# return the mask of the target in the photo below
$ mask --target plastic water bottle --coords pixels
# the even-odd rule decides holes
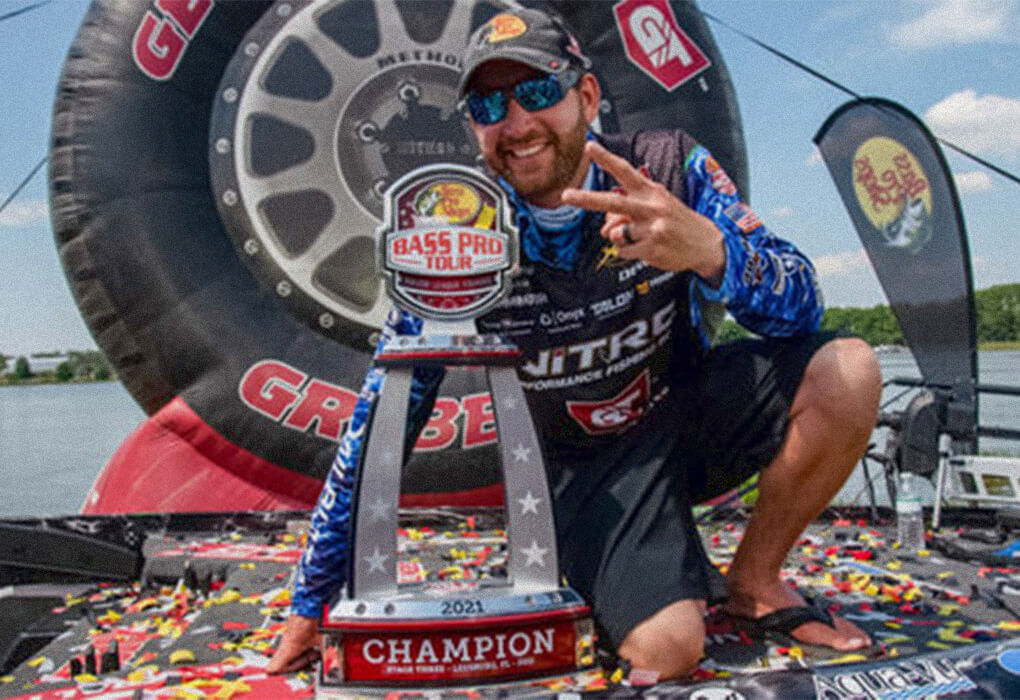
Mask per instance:
[[[924,531],[925,531],[919,486],[916,481],[917,477],[912,472],[900,473],[896,504],[897,524],[897,540],[901,549],[912,552],[925,548]]]

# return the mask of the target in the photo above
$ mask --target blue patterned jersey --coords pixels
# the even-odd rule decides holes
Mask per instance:
[[[719,287],[711,286],[692,273],[657,270],[642,262],[619,259],[598,233],[604,217],[596,212],[585,215],[576,229],[544,235],[534,223],[527,207],[509,190],[522,238],[520,271],[497,307],[475,321],[480,332],[499,334],[519,346],[525,359],[518,371],[552,477],[559,466],[597,459],[607,446],[648,439],[641,429],[645,417],[660,407],[677,376],[692,368],[710,347],[714,329],[726,309],[746,328],[762,336],[785,337],[815,332],[822,317],[821,299],[812,265],[792,244],[772,234],[739,196],[732,181],[706,150],[680,130],[597,137],[611,150],[624,157],[696,211],[713,221],[724,236],[727,261]],[[346,575],[351,489],[359,461],[366,421],[383,379],[382,370],[371,369],[314,513],[309,544],[300,563],[292,605],[293,612],[314,618],[342,584]],[[442,370],[415,370],[409,444],[431,408]],[[395,313],[387,323],[381,342],[396,333],[419,333],[421,322],[406,313]],[[598,168],[592,185],[605,191],[617,184]]]

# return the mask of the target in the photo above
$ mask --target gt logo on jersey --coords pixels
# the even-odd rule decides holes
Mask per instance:
[[[671,8],[666,0],[624,0],[614,5],[614,13],[627,55],[631,61],[668,91],[675,89],[709,67],[711,62],[706,55],[681,29]]]
[[[645,411],[650,399],[650,372],[646,368],[638,377],[614,397],[601,401],[567,401],[566,406],[569,414],[582,428],[588,434],[594,436],[617,432],[634,423]]]

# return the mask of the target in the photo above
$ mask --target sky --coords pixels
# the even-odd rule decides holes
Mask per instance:
[[[933,132],[1017,174],[1020,167],[1020,0],[699,0],[700,7],[861,93],[895,100],[920,116]],[[796,242],[815,262],[828,306],[869,306],[887,302],[831,180],[810,139],[828,116],[848,97],[787,64],[722,26],[710,25],[735,85],[747,142],[753,207],[777,233]],[[0,216],[0,352],[9,355],[96,347],[72,299],[60,264],[49,223],[45,168]],[[0,201],[6,198],[47,152],[55,89],[63,61],[89,3],[85,0],[56,0],[0,24],[0,85],[4,86],[0,135]],[[1020,281],[1020,186],[950,152],[946,154],[960,193],[968,233],[976,289]],[[30,4],[33,0],[0,0],[0,16]]]

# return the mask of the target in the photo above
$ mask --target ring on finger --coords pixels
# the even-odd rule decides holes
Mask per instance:
[[[624,224],[621,228],[621,234],[623,238],[627,244],[632,245],[637,242],[633,237],[631,233],[631,229],[629,224]]]

